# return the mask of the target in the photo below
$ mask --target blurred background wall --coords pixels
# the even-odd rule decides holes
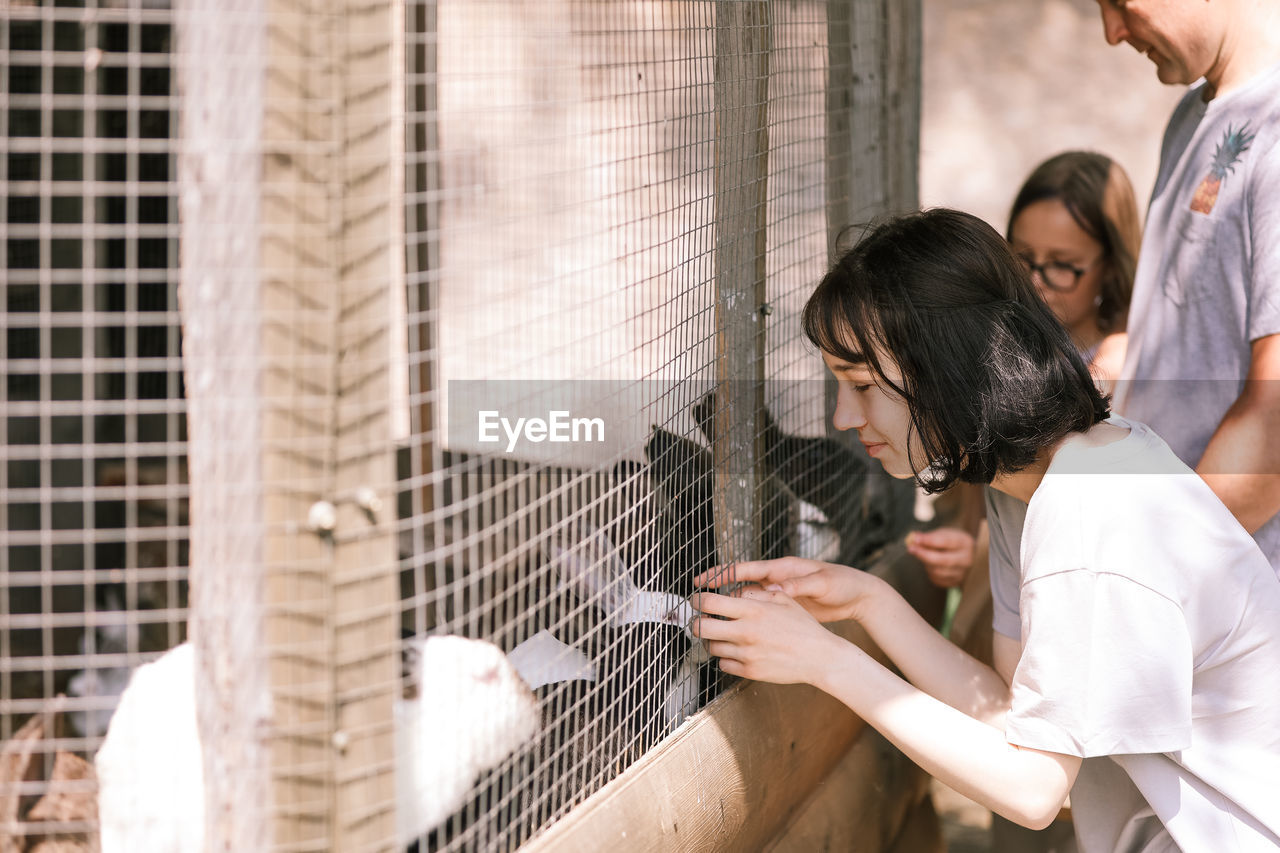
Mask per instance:
[[[1154,181],[1163,127],[1184,88],[1159,84],[1153,63],[1127,45],[1111,47],[1105,41],[1096,0],[924,0],[924,50],[920,180],[922,204],[955,206],[981,216],[1003,233],[1008,210],[1018,186],[1036,164],[1059,151],[1076,148],[1100,151],[1118,161],[1130,174],[1143,212]]]

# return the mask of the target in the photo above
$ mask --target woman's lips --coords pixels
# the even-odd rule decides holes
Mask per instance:
[[[874,458],[887,447],[887,443],[876,443],[862,442],[863,445],[868,455]]]

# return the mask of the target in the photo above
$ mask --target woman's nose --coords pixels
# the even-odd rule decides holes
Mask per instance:
[[[843,390],[838,394],[836,409],[833,416],[833,427],[839,431],[846,431],[850,429],[860,429],[866,425],[866,418],[860,406],[852,398],[852,391]]]

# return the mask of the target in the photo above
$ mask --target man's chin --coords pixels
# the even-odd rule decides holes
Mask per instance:
[[[1188,78],[1187,74],[1182,69],[1159,54],[1149,53],[1148,57],[1155,66],[1158,80],[1164,85],[1189,85],[1198,78],[1194,77]]]

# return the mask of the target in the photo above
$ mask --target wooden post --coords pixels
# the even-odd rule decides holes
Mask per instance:
[[[855,156],[852,139],[853,109],[852,11],[855,0],[831,0],[826,4],[828,63],[825,99],[825,195],[828,265],[838,257],[838,243],[848,227],[854,225],[852,199],[854,195],[852,166]],[[824,421],[828,435],[852,447],[855,442],[845,434],[836,431],[832,423],[836,405],[837,385],[835,378],[829,371],[823,370]]]
[[[888,212],[913,210],[918,206],[918,174],[921,83],[921,0],[832,0],[827,4],[828,64],[825,137],[827,246],[831,261],[858,236],[847,230]],[[829,434],[839,436],[829,425],[835,406],[836,383],[829,374],[824,376],[825,411]],[[909,504],[905,489],[892,487],[885,492],[895,497],[895,506]],[[841,439],[854,444],[852,436],[844,435]],[[844,235],[844,242],[837,247],[837,239]]]
[[[242,0],[239,10],[195,6],[181,17],[187,146],[182,159],[183,250],[182,285],[192,443],[192,616],[199,660],[200,722],[207,767],[208,840],[211,851],[281,848],[388,850],[395,849],[392,702],[398,686],[398,611],[387,337],[392,254],[402,250],[391,207],[401,200],[390,184],[393,145],[391,0]],[[337,507],[332,526],[311,511],[323,501]]]
[[[432,471],[436,445],[434,432],[435,418],[435,354],[438,340],[434,326],[435,284],[441,266],[440,249],[440,144],[438,120],[438,88],[437,5],[434,1],[413,3],[408,24],[408,85],[413,112],[408,124],[408,149],[407,188],[413,202],[408,206],[408,228],[409,308],[418,318],[409,341],[410,369],[416,373],[411,386],[418,403],[411,418],[413,472],[423,477]],[[427,515],[435,507],[434,485],[428,482],[419,491],[420,506],[414,506],[414,515]]]
[[[219,11],[208,6],[178,5],[176,19],[183,141],[178,162],[181,244],[180,306],[183,317],[183,350],[189,426],[190,524],[190,637],[196,648],[197,717],[203,745],[206,804],[206,851],[264,850],[268,844],[271,788],[267,738],[270,726],[271,690],[268,660],[264,653],[265,611],[263,564],[267,526],[262,518],[262,399],[257,383],[261,360],[260,222],[262,201],[258,184],[266,63],[266,0],[240,0]]]
[[[826,6],[827,22],[828,65],[825,98],[825,194],[828,256],[831,260],[835,258],[837,241],[844,229],[853,224],[851,200],[853,196],[852,179],[854,152],[851,133],[853,121],[852,9],[854,0],[829,0]]]
[[[886,17],[885,38],[887,67],[885,76],[884,103],[885,126],[887,130],[885,147],[886,173],[889,177],[886,196],[890,211],[911,211],[919,206],[918,179],[922,76],[922,0],[893,0],[885,3]]]
[[[921,70],[921,0],[833,0],[828,5],[828,50],[826,165],[828,247],[834,252],[834,238],[846,227],[887,212],[913,210],[918,204],[918,170]]]
[[[408,345],[410,396],[409,474],[423,484],[412,493],[408,511],[415,520],[430,517],[437,506],[440,483],[429,476],[441,463],[441,443],[436,433],[438,408],[435,394],[439,385],[437,354],[439,342],[436,325],[441,263],[441,194],[438,75],[438,7],[435,0],[426,0],[408,5],[406,27],[407,96],[412,110],[406,121],[406,227],[407,305],[413,319],[409,326]],[[418,601],[441,582],[438,576],[444,571],[444,561],[438,558],[425,567],[415,560],[412,586],[405,595]],[[441,595],[431,607],[417,606],[411,622],[415,631],[427,631],[444,621],[446,598]],[[446,524],[436,520],[428,532],[419,531],[420,523],[414,526],[414,549],[430,550],[447,541]]]
[[[749,682],[713,702],[673,735],[526,846],[523,853],[594,853],[598,851],[735,851],[764,849],[839,761],[866,725],[837,700],[807,685],[775,685]],[[856,625],[839,625],[842,634],[884,659]],[[848,812],[858,813],[863,803],[847,802]]]
[[[764,333],[766,293],[768,138],[768,79],[771,24],[769,3],[758,0],[720,0],[716,4],[714,96],[715,126],[715,222],[716,412],[713,445],[716,484],[714,507],[718,552],[722,561],[759,558],[762,532],[761,413],[764,408]]]

